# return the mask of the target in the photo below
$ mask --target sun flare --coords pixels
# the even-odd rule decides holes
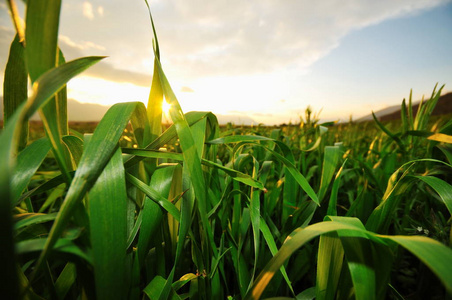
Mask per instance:
[[[170,104],[164,100],[163,99],[162,106],[162,112],[166,115],[170,114],[169,113],[170,107],[171,109],[171,104]]]

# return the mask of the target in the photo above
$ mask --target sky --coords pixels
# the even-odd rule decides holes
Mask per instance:
[[[440,0],[345,0],[341,1],[269,0],[252,1],[149,0],[158,36],[163,68],[184,111],[213,111],[222,122],[229,120],[239,124],[261,123],[269,125],[298,122],[308,105],[325,121],[355,119],[388,106],[397,105],[413,91],[413,98],[429,97],[436,83],[445,86],[443,93],[452,91],[452,1]],[[106,59],[70,81],[68,85],[68,97],[81,102],[109,105],[127,101],[147,101],[153,69],[152,29],[144,0],[123,1],[117,0],[82,1],[78,0],[64,0],[62,6],[59,33],[59,44],[67,60],[93,55],[107,55]],[[14,32],[5,2],[0,4],[0,70],[3,74]],[[24,8],[19,7],[24,17]]]

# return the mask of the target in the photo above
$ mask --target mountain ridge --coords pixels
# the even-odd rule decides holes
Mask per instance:
[[[401,105],[394,105],[375,112],[374,113],[379,121],[386,121],[399,120],[401,115]],[[452,92],[440,96],[439,98],[434,110],[433,109],[432,115],[439,115],[448,114],[452,113]],[[372,113],[367,115],[356,120],[356,122],[364,122],[373,120]],[[416,102],[412,104],[413,116],[416,115],[419,107],[420,101],[416,101]],[[424,101],[424,105],[425,103],[428,101]]]

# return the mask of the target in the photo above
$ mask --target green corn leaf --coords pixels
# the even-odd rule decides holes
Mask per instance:
[[[71,239],[60,238],[54,246],[54,252],[57,254],[66,254],[75,258],[80,258],[92,265],[91,256],[89,252],[82,251]],[[31,239],[16,243],[16,250],[19,255],[38,253],[44,251],[47,239]]]
[[[163,95],[163,91],[161,87],[159,74],[158,69],[157,57],[154,61],[154,68],[151,88],[148,101],[147,110],[147,115],[149,122],[150,127],[149,138],[146,140],[149,142],[154,140],[161,134],[162,130],[162,124],[161,126],[162,118],[162,111]]]
[[[288,258],[300,247],[313,238],[320,235],[336,231],[340,234],[343,233],[347,236],[355,238],[364,237],[363,234],[370,240],[383,246],[387,245],[387,241],[393,241],[399,244],[414,254],[430,268],[439,278],[449,292],[452,290],[452,283],[449,278],[452,278],[452,270],[448,267],[452,262],[452,250],[438,242],[430,238],[418,236],[396,236],[378,235],[368,231],[364,230],[362,225],[358,220],[348,218],[334,217],[334,221],[323,222],[311,225],[303,229],[299,228],[291,234],[275,256],[270,260],[255,281],[249,293],[247,294],[246,299],[258,299],[273,276],[283,263]],[[365,292],[365,286],[362,291]]]
[[[186,284],[192,280],[196,279],[198,277],[196,274],[190,273],[186,273],[188,274],[183,275],[178,281],[174,282],[172,286],[174,290],[178,290]]]
[[[55,101],[57,106],[58,116],[58,129],[61,135],[64,136],[69,134],[68,118],[67,107],[67,89],[66,84],[55,96]],[[58,65],[62,65],[66,63],[66,61],[62,52],[61,49],[58,49],[58,53],[57,57],[58,61]]]
[[[253,235],[254,247],[254,267],[252,273],[251,281],[249,286],[251,286],[251,283],[254,278],[258,264],[260,248],[260,223],[261,215],[260,211],[261,207],[260,202],[260,190],[252,190],[249,208]],[[253,177],[257,177],[257,169],[259,169],[259,165],[257,161],[253,157]]]
[[[57,66],[59,62],[59,50],[57,45],[61,0],[51,0],[46,2],[38,1],[29,2],[27,6],[26,25],[26,44],[25,53],[28,71],[30,75],[31,82],[33,83],[43,74],[47,71]],[[51,142],[54,154],[60,168],[68,184],[71,179],[69,175],[70,167],[70,160],[61,141],[61,134],[67,134],[67,114],[65,99],[63,91],[41,107],[40,113],[46,133]],[[62,126],[61,118],[66,123]]]
[[[272,277],[287,259],[299,248],[312,239],[322,234],[343,229],[356,229],[356,227],[346,224],[335,222],[322,222],[307,227],[303,229],[296,230],[286,241],[279,250],[277,254],[269,261],[254,282],[252,287],[244,299],[259,299]]]
[[[374,245],[379,243],[371,243],[368,235],[364,232],[365,228],[363,224],[356,218],[337,217],[325,217],[326,220],[336,221],[354,226],[363,230],[363,232],[359,231],[339,231],[337,234],[343,247],[347,263],[351,277],[356,299],[376,299],[384,296],[385,288],[385,284],[388,280],[389,272],[391,271],[392,257],[392,253],[387,253],[386,248],[379,249],[380,251],[376,253],[373,249]],[[385,280],[378,286],[377,275],[381,275]],[[377,255],[379,254],[388,254],[385,256]]]
[[[319,202],[321,202],[325,196],[333,176],[338,164],[341,157],[341,151],[340,147],[336,146],[326,146],[324,150],[324,157],[322,169],[321,181],[319,190],[318,195]]]
[[[319,201],[316,194],[306,179],[299,171],[290,160],[270,148],[260,144],[254,144],[262,147],[268,151],[278,160],[284,164],[284,165],[300,186],[308,195],[313,201],[319,205]],[[240,143],[260,141],[270,141],[275,142],[283,150],[284,154],[290,158],[290,149],[283,143],[274,140],[269,138],[258,136],[229,136],[209,141],[206,143],[213,144],[217,144],[237,142]]]
[[[298,190],[297,181],[292,173],[294,172],[287,168],[289,167],[285,167],[284,170],[283,200],[282,221],[281,219],[282,224],[285,224],[289,216],[293,214],[297,206],[297,200]],[[282,149],[285,155],[284,156],[291,164],[295,165],[295,160],[292,152],[288,147],[284,147],[286,145],[282,143],[278,143],[279,147],[283,145]]]
[[[33,93],[26,103],[17,108],[13,115],[6,124],[0,136],[0,161],[7,162],[0,165],[0,234],[4,239],[5,247],[1,247],[0,258],[0,269],[8,274],[9,280],[5,281],[8,286],[4,295],[11,295],[15,293],[16,285],[14,277],[15,271],[12,246],[12,231],[10,207],[11,207],[12,186],[10,180],[13,173],[12,169],[15,164],[15,155],[20,139],[22,124],[40,107],[48,101],[52,95],[62,88],[65,83],[73,77],[77,75],[90,66],[102,59],[101,57],[90,57],[72,61],[51,70],[47,72],[38,79],[33,86]],[[11,291],[6,293],[7,289]]]
[[[448,293],[452,293],[452,270],[450,267],[452,264],[452,249],[451,249],[436,241],[430,238],[419,236],[384,236],[384,237],[397,243],[402,246],[420,259],[424,264],[428,266],[444,285]]]
[[[28,77],[25,62],[24,47],[19,41],[17,34],[11,45],[7,64],[5,69],[4,76],[3,92],[4,122],[6,124],[17,109],[27,98]],[[20,150],[26,147],[28,140],[29,129],[28,120],[23,120],[22,129],[19,137],[18,146]]]
[[[223,144],[232,143],[245,142],[266,141],[275,141],[274,139],[261,136],[243,135],[236,135],[232,136],[229,136],[223,137],[208,141],[207,143],[212,144]]]
[[[177,241],[176,252],[173,267],[165,285],[164,289],[161,295],[160,299],[165,299],[168,297],[176,268],[179,263],[185,242],[185,238],[188,234],[192,220],[192,215],[194,204],[194,198],[192,193],[185,195],[185,192],[181,202],[177,204],[180,208],[181,212],[181,216],[179,230],[179,237]],[[191,131],[199,159],[202,159],[204,146],[207,122],[206,117],[198,122],[192,125]],[[193,185],[193,179],[189,176],[190,172],[190,166],[184,163],[184,168],[182,172],[173,177],[173,183],[171,192],[174,194],[180,194],[183,189],[190,190]],[[170,217],[168,220],[173,237],[172,238],[174,242],[176,238],[175,234],[177,222]],[[205,261],[209,263],[209,257],[205,250]],[[214,260],[218,258],[214,257],[211,259]]]
[[[57,92],[61,90],[68,81],[99,61],[105,57],[90,56],[92,57],[85,57],[73,60],[50,70],[45,73],[36,80],[33,85],[33,93],[26,103],[25,118],[29,118]]]
[[[269,247],[270,251],[273,256],[277,253],[278,250],[272,234],[267,224],[263,218],[261,216],[260,224],[259,222],[260,228],[260,229],[266,242],[268,247]],[[284,278],[292,293],[294,294],[294,293],[291,282],[287,274],[285,266],[281,266],[280,270]]]
[[[343,172],[345,164],[347,160],[345,160],[340,168],[337,173],[333,183],[330,199],[328,205],[327,215],[332,216],[336,216],[337,214],[337,199],[339,188],[340,182]]]
[[[403,99],[401,107],[401,112],[402,130],[402,134],[405,134],[409,129],[410,131],[409,121],[407,113],[407,110],[406,103],[405,99]]]
[[[29,197],[39,195],[56,187],[64,183],[63,175],[59,175],[45,182],[31,190],[22,194],[18,200],[17,200],[15,205],[17,205]],[[71,172],[71,177],[74,173],[76,172]]]
[[[137,268],[140,269],[144,266],[145,257],[149,250],[151,241],[154,240],[155,243],[159,243],[160,239],[156,234],[156,230],[158,229],[161,224],[163,214],[159,205],[154,202],[150,198],[146,197],[144,201],[143,207],[140,213],[141,219],[140,226],[140,230],[138,239],[136,259]]]
[[[89,206],[91,242],[92,248],[95,282],[97,299],[102,299],[125,298],[128,292],[128,283],[130,279],[126,276],[131,272],[130,266],[126,266],[127,234],[127,198],[125,180],[125,172],[121,155],[121,151],[117,149],[99,177],[89,193]]]
[[[442,91],[444,87],[444,85],[440,87],[438,91],[436,93],[436,89],[438,85],[439,84],[436,84],[431,96],[431,97],[425,104],[417,117],[420,117],[417,130],[426,130],[427,128],[428,122],[431,115],[438,101]]]
[[[62,206],[51,230],[44,249],[37,263],[35,271],[39,269],[60,236],[70,217],[74,210],[83,198],[88,190],[92,187],[100,174],[109,161],[115,150],[120,137],[129,120],[136,107],[143,104],[139,102],[124,103],[116,104],[109,109],[97,127],[90,141],[86,146],[73,180],[70,186]]]
[[[318,197],[306,179],[299,171],[294,165],[294,164],[287,159],[283,156],[272,150],[267,147],[263,147],[266,149],[278,160],[281,161],[294,178],[300,186],[314,202],[318,205],[320,205]]]
[[[342,246],[341,241],[335,233],[330,233],[321,236],[320,239],[317,258],[316,294],[316,299],[333,299],[335,295],[341,272],[344,254],[344,250]]]
[[[155,202],[168,212],[179,221],[180,219],[180,213],[178,209],[169,201],[162,196],[154,189],[143,182],[137,178],[130,174],[126,174],[126,178],[130,183],[134,185],[144,193]]]
[[[45,212],[48,208],[53,206],[55,202],[58,198],[64,198],[64,193],[66,192],[65,185],[66,184],[61,184],[52,190],[50,194],[47,198],[44,203],[40,208],[38,212],[41,213]],[[62,181],[62,175],[60,178],[61,178]]]
[[[149,125],[148,118],[145,107],[140,106],[132,117],[131,122],[133,132],[138,144],[138,147],[142,148],[143,147],[150,143],[150,130]]]
[[[75,136],[71,136],[67,135],[62,137],[62,140],[64,144],[67,148],[68,150],[71,155],[72,162],[72,166],[74,167],[78,166],[79,163],[83,153],[83,141],[79,138]]]
[[[157,150],[177,137],[176,129],[173,123],[165,132],[164,132],[149,144],[146,147],[147,150]],[[205,112],[189,112],[184,115],[190,127],[191,126],[200,121],[204,118],[213,118],[211,113]],[[135,165],[139,162],[145,158],[132,156],[126,160],[125,165],[126,169]]]
[[[414,130],[414,123],[415,121],[413,116],[412,101],[412,88],[410,91],[408,106],[408,114],[407,118],[409,122],[409,130]]]
[[[143,290],[143,292],[147,295],[150,300],[157,299],[159,299],[164,287],[166,283],[166,281],[163,277],[159,276],[156,276]]]
[[[33,1],[27,4],[26,21],[26,30],[25,34],[26,38],[26,53],[27,65],[30,76],[32,82],[34,82],[44,73],[57,65],[57,44],[59,24],[59,17],[61,4],[61,0],[52,0],[44,2],[38,1]]]
[[[416,176],[414,177],[422,181],[427,184],[436,191],[446,206],[450,214],[452,215],[452,186],[443,180],[439,178],[431,176]]]
[[[73,263],[68,262],[70,263],[67,263],[63,270],[57,279],[55,283],[55,289],[58,299],[65,299],[66,296],[70,289],[73,285],[75,282],[77,274],[76,273],[76,265]]]
[[[17,205],[17,201],[25,189],[28,185],[32,177],[36,172],[39,167],[50,150],[51,146],[47,138],[43,138],[35,141],[26,148],[20,152],[17,158],[17,162],[15,167],[11,181],[12,191],[11,204]]]
[[[394,134],[387,129],[378,119],[374,113],[372,111],[372,115],[375,122],[381,130],[385,133],[397,144],[399,148],[402,152],[406,152],[405,147],[399,137]]]
[[[446,144],[442,144],[437,146],[442,152],[445,156],[446,157],[449,164],[452,164],[452,145]]]
[[[234,179],[257,189],[266,190],[262,183],[248,175],[238,171],[221,165],[205,159],[202,159],[201,162],[203,165],[215,168],[223,171]],[[183,161],[183,155],[180,153],[169,152],[152,150],[139,149],[127,148],[123,148],[123,152],[126,153],[141,157],[158,158],[169,159],[177,161]]]
[[[410,161],[404,164],[392,174],[388,182],[387,188],[381,202],[373,211],[366,224],[366,228],[371,231],[378,232],[386,231],[389,224],[390,219],[394,212],[398,204],[398,199],[397,195],[401,194],[409,188],[414,178],[406,177],[415,163],[426,162],[431,162],[446,165],[450,167],[450,165],[442,161],[431,159],[420,159]],[[398,176],[402,173],[402,176]]]
[[[210,245],[210,249],[213,253],[215,258],[218,254],[214,240],[212,230],[207,218],[207,207],[206,188],[205,181],[202,170],[200,157],[198,153],[195,141],[187,121],[184,116],[178,101],[163,71],[160,61],[158,61],[158,67],[159,75],[164,95],[167,101],[171,106],[170,110],[170,114],[175,126],[177,134],[179,138],[184,158],[184,162],[187,166],[190,177],[197,200],[197,205],[201,219],[201,223],[206,233],[206,245]]]
[[[56,217],[57,213],[44,214],[42,213],[31,213],[26,216],[26,217],[21,219],[14,224],[14,228],[16,235],[20,233],[22,229],[26,229],[28,227],[32,225],[45,223],[46,222],[53,221]]]
[[[296,296],[295,300],[311,300],[315,299],[316,295],[316,287],[312,287],[305,290]]]

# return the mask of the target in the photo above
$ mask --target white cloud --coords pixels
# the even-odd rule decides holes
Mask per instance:
[[[93,21],[94,17],[93,7],[91,3],[87,1],[86,0],[83,4],[83,15],[87,18]]]
[[[67,36],[63,35],[59,35],[59,42],[71,47],[76,48],[80,50],[94,49],[103,51],[107,50],[102,46],[89,41],[84,41],[77,43]]]
[[[162,45],[170,45],[165,48],[169,61],[190,71],[193,76],[193,71],[199,72],[199,76],[248,74],[273,71],[290,67],[307,68],[330,52],[339,45],[342,38],[352,31],[382,22],[388,19],[412,15],[447,2],[446,0],[405,0],[397,1],[351,0],[345,1],[325,0],[320,2],[308,0],[300,1],[287,1],[283,3],[274,0],[245,2],[236,0],[206,2],[202,0],[182,1],[173,0],[159,3],[154,8],[154,16]]]
[[[341,39],[352,31],[382,22],[388,19],[412,15],[446,2],[446,0],[380,0],[346,0],[342,1],[330,0],[315,1],[307,0],[295,0],[282,2],[275,0],[243,1],[233,0],[214,1],[194,0],[166,0],[150,2],[162,52],[162,60],[167,71],[175,70],[181,78],[199,78],[211,76],[232,76],[273,72],[278,70],[297,69],[300,74],[308,72],[313,63],[326,56],[341,43]],[[86,15],[93,20],[85,22],[77,15],[70,12],[75,8],[74,4],[67,4],[63,7],[61,33],[74,38],[100,41],[107,50],[111,63],[120,69],[126,64],[130,70],[141,72],[152,72],[152,63],[150,69],[143,65],[143,59],[152,57],[152,33],[145,3],[99,0],[94,8],[91,2],[85,1]],[[103,9],[103,18],[94,18],[101,15]],[[108,16],[105,12],[108,7]]]

